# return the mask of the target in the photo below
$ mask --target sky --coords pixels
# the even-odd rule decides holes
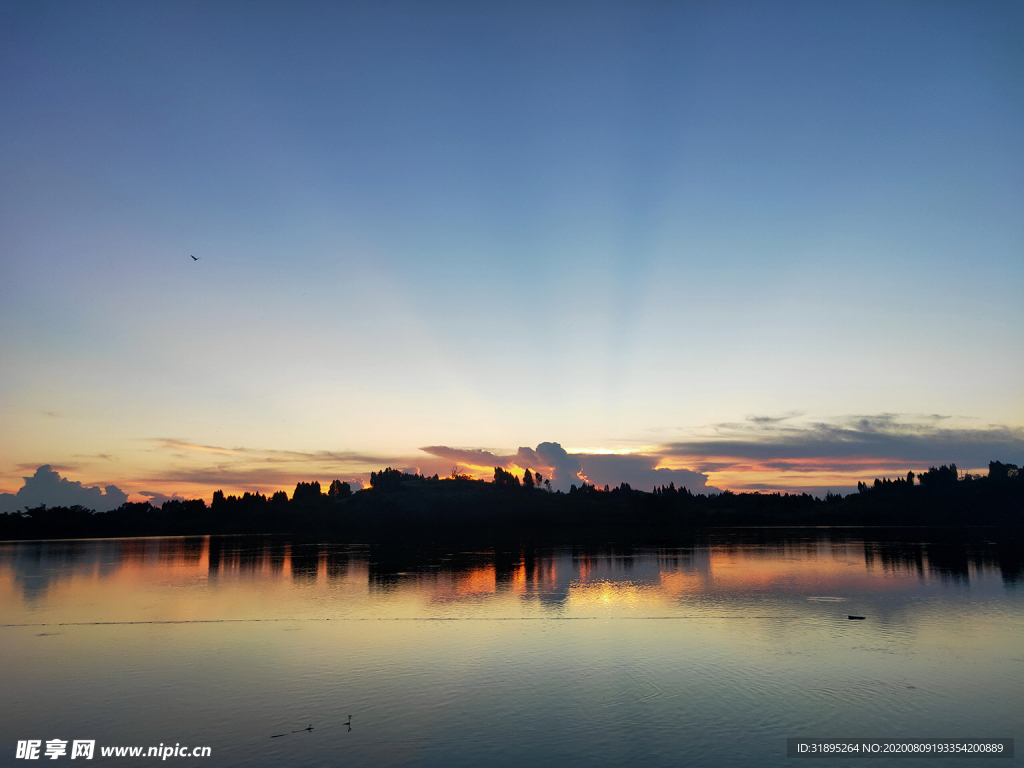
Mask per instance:
[[[385,465],[444,475],[538,468],[560,488],[582,481],[644,488],[671,482],[697,490],[850,491],[858,481],[946,464],[982,472],[991,459],[1024,464],[1024,6],[1014,2],[339,2],[8,2],[0,16],[0,493],[68,488],[135,501],[293,487],[300,480],[364,482]]]

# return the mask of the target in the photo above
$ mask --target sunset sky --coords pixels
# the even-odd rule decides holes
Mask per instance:
[[[0,4],[0,492],[15,493],[44,464],[39,483],[115,487],[136,500],[294,487],[296,480],[362,480],[385,465],[447,476],[454,465],[484,477],[496,466],[539,469],[565,490],[571,482],[797,491],[849,491],[860,481],[948,463],[979,471],[992,459],[1024,463],[1024,5],[1018,2],[343,2],[13,2]]]

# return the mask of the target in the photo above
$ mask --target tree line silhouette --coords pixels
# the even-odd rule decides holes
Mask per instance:
[[[130,502],[106,513],[79,507],[40,507],[0,515],[0,539],[250,533],[306,533],[365,541],[441,538],[473,534],[572,541],[592,537],[605,539],[670,536],[683,530],[706,526],[773,525],[992,525],[1024,530],[1024,472],[1016,465],[992,461],[987,475],[960,473],[954,464],[903,477],[875,479],[873,484],[859,483],[855,494],[827,494],[823,500],[806,493],[696,493],[671,483],[642,492],[627,483],[599,488],[582,480],[565,493],[551,490],[550,480],[527,467],[522,477],[496,466],[492,481],[474,480],[454,467],[450,477],[426,476],[389,467],[370,474],[370,487],[353,493],[350,483],[335,479],[324,493],[319,482],[298,482],[290,498],[283,489],[268,496],[258,492],[228,495],[216,490],[209,506],[201,499],[165,501],[162,505]]]

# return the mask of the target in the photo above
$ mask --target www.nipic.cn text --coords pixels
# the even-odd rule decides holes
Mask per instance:
[[[16,748],[16,759],[34,760],[43,759],[55,760],[64,757],[90,760],[94,758],[97,752],[95,740],[90,740],[40,739],[38,740],[18,740]],[[211,747],[189,747],[177,743],[172,746],[161,743],[159,746],[100,746],[98,752],[101,757],[155,757],[164,760],[168,758],[207,757],[211,755]]]

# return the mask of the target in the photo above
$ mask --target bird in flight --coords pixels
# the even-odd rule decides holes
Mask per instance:
[[[191,258],[195,261],[197,261],[200,259],[196,257],[195,256],[190,254]]]

